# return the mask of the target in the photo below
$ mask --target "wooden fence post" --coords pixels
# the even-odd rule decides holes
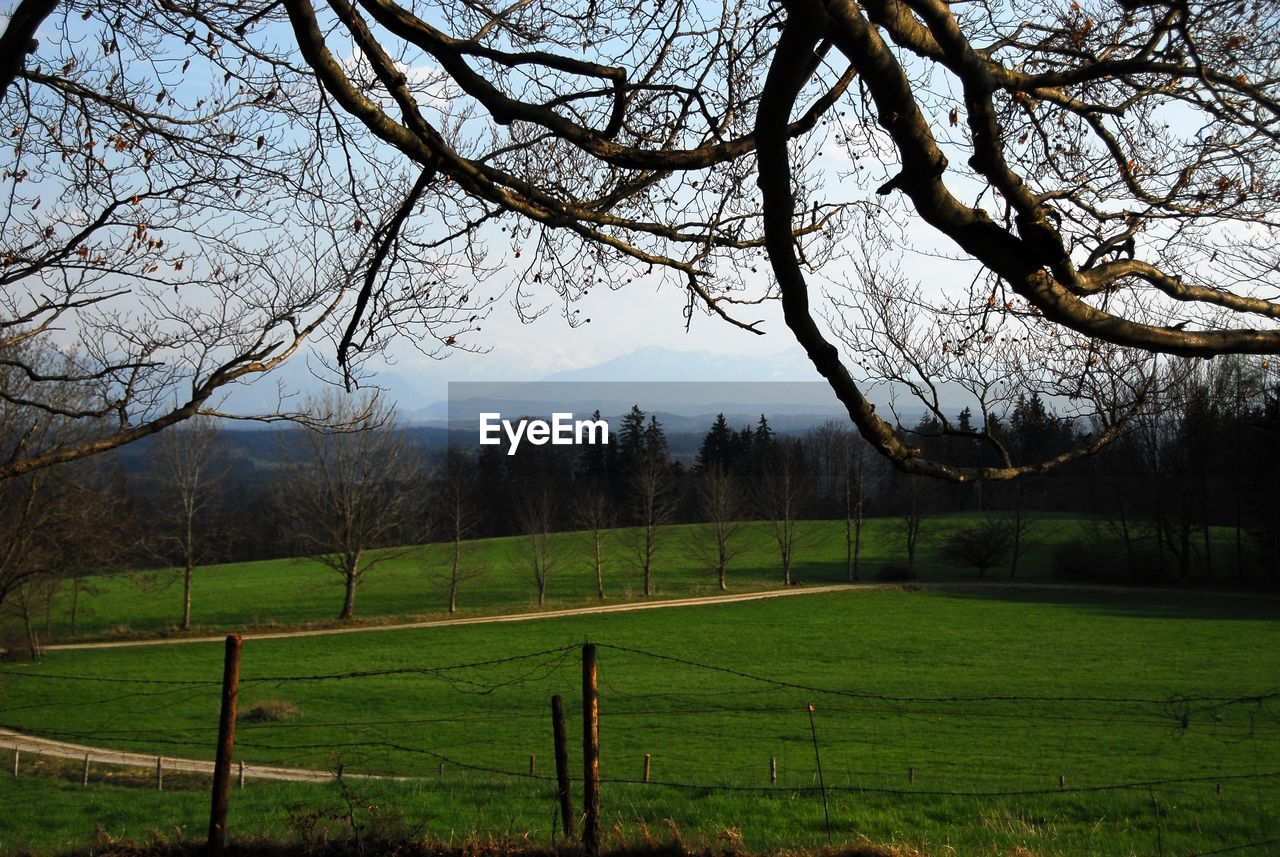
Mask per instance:
[[[908,774],[908,778],[909,784],[913,784],[915,779],[915,770],[913,766],[909,767]]]
[[[238,788],[243,789],[245,785],[245,763],[240,759],[238,766]]]
[[[583,849],[587,857],[596,857],[599,852],[599,820],[600,806],[599,783],[599,714],[597,676],[597,658],[596,647],[592,644],[584,644],[582,651],[583,661],[583,718],[584,802]]]
[[[536,753],[531,753],[529,757],[529,775],[532,779],[536,777]]]
[[[162,757],[158,756],[156,757],[155,778],[156,791],[163,791],[163,776]]]
[[[770,784],[775,785],[777,781],[777,763],[776,756],[770,756]]]
[[[12,776],[16,778],[19,776],[19,766],[20,752],[19,748],[15,746],[13,750]]]
[[[651,764],[651,754],[645,754],[643,776],[643,781],[646,785],[650,782]]]
[[[84,757],[82,780],[82,786],[87,786],[89,781],[90,759],[90,754],[86,753]]]
[[[221,850],[225,845],[230,783],[231,764],[234,748],[234,736],[238,699],[238,686],[242,638],[238,635],[227,635],[225,643],[224,668],[218,741],[214,772],[210,820],[207,844],[210,849]]]
[[[814,717],[814,705],[808,704],[808,712],[812,738],[815,754],[816,770],[823,802],[825,824],[829,844],[833,841],[827,793],[821,764],[818,740],[816,732],[816,725]]]
[[[566,839],[571,840],[577,838],[577,826],[573,811],[567,746],[562,699],[560,695],[554,695],[551,700],[553,733],[557,788],[562,824]]]

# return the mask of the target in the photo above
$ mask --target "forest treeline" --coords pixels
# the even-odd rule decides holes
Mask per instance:
[[[506,447],[462,444],[431,451],[375,399],[347,400],[332,394],[317,404],[330,416],[348,414],[348,430],[284,429],[232,435],[213,421],[199,420],[165,432],[126,461],[117,455],[68,464],[0,482],[0,610],[29,619],[49,592],[96,573],[174,566],[187,582],[182,627],[189,626],[192,569],[215,562],[306,555],[332,568],[347,583],[342,618],[352,618],[358,584],[378,562],[377,547],[513,535],[525,537],[541,602],[552,533],[571,529],[599,535],[615,527],[635,528],[635,567],[647,595],[664,526],[706,522],[707,562],[723,582],[742,521],[770,521],[781,579],[789,584],[798,535],[794,522],[806,519],[843,520],[848,580],[864,579],[859,553],[863,523],[870,517],[898,518],[903,541],[901,567],[869,570],[876,577],[911,577],[922,523],[932,516],[959,511],[987,513],[943,546],[955,564],[1016,575],[1036,512],[1088,515],[1087,536],[1054,547],[1053,574],[1113,582],[1272,586],[1280,582],[1280,483],[1275,451],[1280,439],[1280,387],[1259,385],[1233,363],[1216,361],[1186,375],[1187,381],[1158,393],[1121,436],[1096,455],[1016,481],[954,484],[893,470],[848,426],[830,421],[801,433],[778,433],[763,414],[754,424],[734,425],[721,414],[708,426],[693,460],[676,461],[660,420],[637,405],[619,421],[607,445],[559,446],[524,443],[510,456]],[[1031,392],[1018,396],[1004,421],[963,411],[943,421],[931,414],[900,430],[908,442],[968,464],[1038,461],[1075,447],[1101,424],[1065,419],[1046,398]],[[444,574],[452,610],[468,572],[458,549]]]

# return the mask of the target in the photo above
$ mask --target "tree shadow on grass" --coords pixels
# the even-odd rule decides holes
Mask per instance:
[[[935,594],[948,598],[1046,606],[1058,606],[1096,615],[1134,619],[1200,619],[1222,621],[1280,621],[1280,593],[1264,592],[1174,589],[1167,587],[1116,587],[1084,585],[1038,583],[1021,585],[1017,584],[966,585],[934,589]]]

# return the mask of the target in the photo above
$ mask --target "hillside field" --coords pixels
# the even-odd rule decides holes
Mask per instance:
[[[197,633],[333,623],[343,600],[340,576],[311,559],[297,558],[196,568],[193,587],[193,622]],[[164,570],[90,577],[78,599],[76,639],[176,634],[183,590],[179,572]],[[400,548],[368,574],[357,593],[355,621],[380,622],[444,617],[447,599],[443,582],[451,544]],[[525,557],[526,538],[508,537],[463,543],[463,568],[480,575],[461,584],[458,615],[488,615],[537,609],[535,585]],[[655,561],[656,598],[674,598],[714,594],[718,587],[700,538],[701,524],[665,527]],[[552,609],[597,603],[589,535],[571,532],[552,535],[552,565],[546,608]],[[847,581],[844,521],[802,521],[793,577],[809,585]],[[754,522],[745,525],[738,539],[744,550],[729,566],[728,589],[735,592],[777,588],[783,584],[770,523]],[[1051,576],[1051,556],[1055,546],[1086,534],[1088,522],[1079,518],[1042,516],[1030,530],[1031,545],[1021,561],[1016,580],[1045,580]],[[922,580],[976,580],[977,571],[947,563],[938,551],[947,534],[983,519],[980,514],[928,518],[922,527],[917,567]],[[642,598],[631,530],[609,531],[603,548],[605,593],[608,603]],[[861,564],[863,580],[873,580],[886,565],[906,562],[899,519],[877,518],[866,521]],[[45,643],[70,641],[71,583],[65,582],[47,620],[39,623]],[[991,580],[1008,580],[1007,560],[986,575]],[[1231,535],[1219,530],[1223,551],[1230,551]]]
[[[251,761],[346,771],[346,785],[254,785],[232,795],[232,834],[316,835],[316,826],[395,826],[448,840],[507,835],[549,844],[554,812],[549,696],[566,699],[573,775],[580,773],[580,643],[599,645],[604,826],[609,836],[672,836],[711,847],[731,841],[768,851],[828,842],[814,749],[820,755],[833,841],[904,842],[937,854],[1005,854],[1015,846],[1060,855],[1189,854],[1276,840],[1280,801],[1280,604],[1264,599],[1031,591],[896,589],[561,619],[245,643],[241,709],[284,713],[240,723],[237,755]],[[0,725],[54,738],[184,757],[211,758],[216,731],[221,645],[191,645],[52,653],[42,663],[0,666]],[[164,792],[100,782],[81,787],[73,777],[0,777],[0,850],[51,849],[103,837],[202,836],[209,798],[199,782]],[[361,773],[409,775],[411,782],[360,781]],[[652,784],[640,783],[645,753],[652,756]],[[769,784],[769,758],[777,758],[778,784]]]

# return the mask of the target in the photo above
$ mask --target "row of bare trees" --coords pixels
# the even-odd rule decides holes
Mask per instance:
[[[233,433],[211,421],[193,420],[162,434],[134,464],[86,459],[0,481],[0,608],[16,619],[33,647],[41,626],[41,606],[60,591],[75,606],[95,571],[171,564],[183,589],[174,620],[184,630],[196,621],[191,586],[199,564],[230,558],[228,547],[256,532],[244,554],[312,555],[342,583],[341,620],[353,619],[361,582],[402,545],[435,542],[427,572],[439,578],[447,610],[458,611],[460,593],[484,571],[467,557],[470,539],[514,534],[538,603],[544,603],[559,561],[552,534],[577,529],[587,538],[597,598],[607,597],[605,566],[624,555],[646,596],[660,589],[660,548],[672,523],[703,522],[694,546],[721,590],[730,587],[732,565],[745,549],[744,521],[766,521],[782,584],[794,584],[796,555],[804,548],[807,519],[842,520],[847,580],[862,579],[862,537],[868,515],[900,520],[904,566],[912,569],[923,530],[931,516],[956,510],[992,512],[986,523],[969,527],[943,547],[952,561],[984,572],[1005,562],[1011,576],[1036,538],[1035,515],[1049,510],[1092,514],[1094,551],[1125,558],[1111,578],[1131,580],[1273,580],[1280,506],[1270,449],[1280,429],[1280,396],[1248,364],[1187,363],[1154,407],[1101,455],[1048,475],[1004,486],[954,486],[893,471],[853,433],[833,422],[798,436],[777,436],[765,421],[733,430],[722,416],[709,428],[694,460],[676,461],[659,422],[636,408],[622,420],[610,448],[524,447],[512,457],[501,447],[427,454],[384,404],[372,398],[334,395],[313,401],[311,410],[324,418],[283,432]],[[1021,396],[1008,423],[986,426],[1009,449],[1033,458],[1069,448],[1088,427],[1059,417],[1044,398]],[[922,446],[962,443],[926,414],[906,436]],[[1235,453],[1256,449],[1253,467],[1229,466]],[[1108,563],[1076,557],[1075,565],[1098,570]],[[960,461],[971,452],[952,449],[945,454]],[[954,421],[966,426],[974,415],[961,412]],[[51,419],[45,431],[68,430]]]

